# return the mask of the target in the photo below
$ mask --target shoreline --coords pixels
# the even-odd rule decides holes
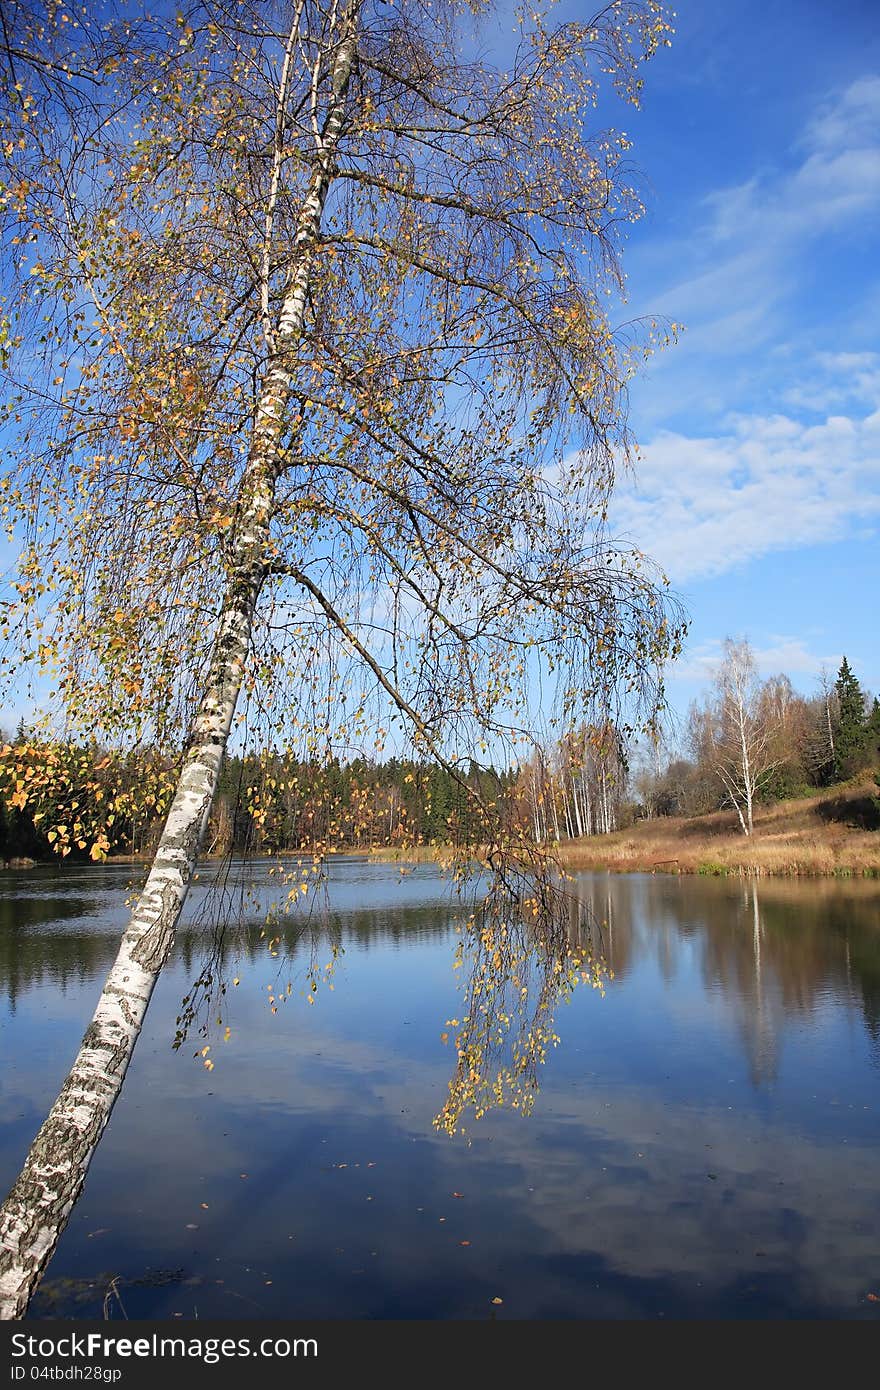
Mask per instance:
[[[665,873],[678,875],[852,879],[880,879],[880,804],[874,782],[855,781],[810,795],[757,808],[751,837],[742,834],[734,811],[722,811],[691,818],[656,817],[604,835],[555,842],[546,847],[563,869],[623,873]],[[424,844],[410,845],[343,846],[328,850],[307,847],[250,855],[250,862],[286,864],[318,858],[356,857],[368,861],[406,865],[441,863],[455,855],[452,845]],[[2,865],[11,872],[63,861],[81,867],[85,861],[21,858]],[[117,854],[101,862],[106,865],[145,865],[151,863],[151,854]],[[201,857],[199,862],[206,867],[224,862],[225,853]]]

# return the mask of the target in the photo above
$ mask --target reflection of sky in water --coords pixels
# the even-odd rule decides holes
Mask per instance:
[[[286,922],[276,960],[254,927],[227,930],[220,972],[228,985],[222,1023],[208,1037],[217,1066],[209,1074],[192,1055],[206,1041],[193,1034],[177,1053],[170,1046],[181,1001],[204,960],[199,887],[172,962],[160,982],[120,1101],[33,1313],[95,1316],[114,1273],[130,1316],[480,1317],[502,1296],[504,1314],[520,1317],[675,1316],[875,1316],[877,1284],[878,1002],[880,971],[877,885],[779,882],[759,886],[671,878],[583,876],[577,891],[599,922],[616,978],[603,997],[583,986],[556,1013],[561,1045],[547,1060],[531,1117],[495,1110],[454,1140],[436,1133],[431,1122],[445,1100],[453,1057],[439,1037],[463,1006],[453,966],[455,904],[431,867],[401,878],[395,865],[334,863],[328,899],[314,909],[309,933]],[[115,868],[6,874],[0,881],[0,996],[16,1006],[0,1009],[0,1179],[11,1180],[78,1044],[112,953],[130,871]],[[325,965],[333,940],[344,946],[329,988],[305,1004],[307,960]],[[272,1015],[266,997],[290,978],[293,996]]]

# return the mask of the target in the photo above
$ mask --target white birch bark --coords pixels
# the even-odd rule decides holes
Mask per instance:
[[[539,801],[537,785],[537,773],[533,770],[531,777],[531,792],[533,820],[535,837],[535,843],[538,844],[542,842],[541,828],[539,817]]]
[[[287,359],[301,334],[314,247],[331,178],[332,159],[342,127],[347,91],[356,52],[359,0],[353,0],[342,19],[332,74],[332,94],[311,179],[304,199],[292,250],[290,273],[275,332],[276,350],[263,377],[249,461],[242,481],[240,519],[233,544],[233,560],[206,688],[193,726],[189,751],[149,875],[132,915],[76,1059],[0,1213],[0,1319],[22,1317],[80,1194],[90,1163],[120,1091],[158,975],[167,960],[203,839],[247,659],[259,591],[268,568],[269,529],[278,474],[276,458],[290,381]]]
[[[552,773],[548,780],[548,791],[551,801],[551,806],[554,828],[554,836],[557,843],[560,839],[560,831],[556,792],[553,782]]]
[[[574,839],[574,828],[568,791],[568,775],[567,770],[564,766],[561,776],[561,785],[563,801],[563,814],[567,838]]]
[[[825,710],[828,745],[830,761],[833,763],[835,755],[835,750],[831,712],[831,698],[829,689],[824,689],[824,704]]]
[[[585,833],[585,829],[580,800],[578,794],[578,775],[573,770],[571,777],[572,796],[578,836],[583,837]]]
[[[61,1235],[80,1192],[93,1155],[119,1093],[159,972],[167,959],[203,837],[246,659],[254,607],[261,577],[256,567],[249,583],[239,584],[237,597],[226,610],[216,648],[212,676],[194,727],[193,740],[147,881],[132,915],[74,1064],[32,1146],[20,1174],[0,1212],[0,1319],[21,1318]]]
[[[742,773],[746,810],[746,817],[748,829],[747,833],[751,835],[753,831],[753,802],[754,792],[751,762],[749,754],[749,748],[744,719],[741,715],[741,741]]]

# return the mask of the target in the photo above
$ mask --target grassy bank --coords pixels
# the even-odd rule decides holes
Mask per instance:
[[[752,873],[771,875],[805,875],[880,876],[880,829],[868,828],[877,824],[873,782],[838,786],[811,796],[757,809],[752,837],[742,835],[735,812],[721,812],[694,818],[658,818],[609,835],[584,838],[561,845],[562,859],[568,868],[605,868],[616,871],[650,871],[711,874]]]

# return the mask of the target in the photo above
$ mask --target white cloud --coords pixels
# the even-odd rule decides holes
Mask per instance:
[[[636,478],[619,489],[612,512],[615,528],[658,561],[676,583],[724,572],[771,552],[836,540],[858,529],[873,532],[880,510],[880,357],[866,353],[817,355],[808,380],[787,394],[805,403],[832,405],[859,396],[862,412],[828,414],[813,424],[782,413],[729,416],[722,433],[693,437],[665,430],[644,447]]]
[[[807,126],[804,143],[809,150],[834,150],[845,144],[870,144],[876,142],[880,133],[880,76],[873,74],[855,80],[837,100],[824,104]]]
[[[819,352],[806,370],[805,379],[784,391],[781,398],[787,404],[813,412],[829,411],[853,403],[877,404],[880,400],[880,354],[872,352],[845,352],[831,353]]]
[[[800,237],[812,238],[880,201],[880,78],[860,78],[828,104],[808,123],[799,147],[803,153],[799,163],[785,174],[776,170],[752,176],[746,183],[711,193],[705,201],[712,214],[708,231],[717,242],[730,241],[749,247],[756,245],[766,251]]]
[[[839,669],[841,652],[818,654],[809,650],[803,639],[785,635],[772,635],[764,645],[750,643],[759,675],[764,678],[784,673],[797,681],[798,677],[817,678],[823,669],[833,674]],[[723,644],[721,638],[701,643],[690,649],[669,670],[672,679],[710,681],[723,658]],[[740,634],[729,634],[737,640]]]

